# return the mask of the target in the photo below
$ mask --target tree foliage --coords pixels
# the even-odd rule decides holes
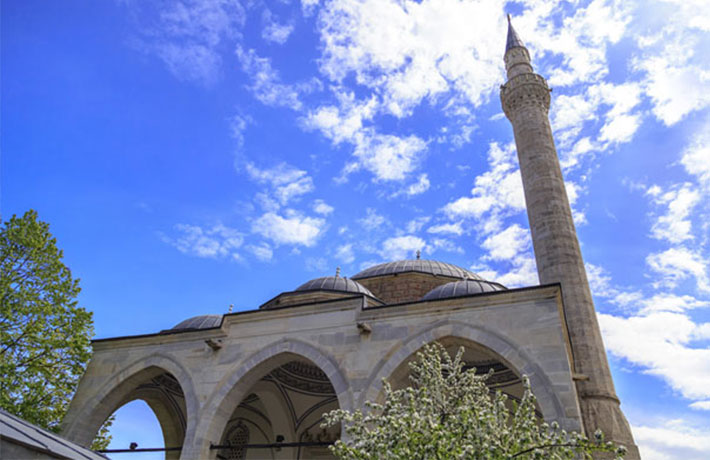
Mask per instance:
[[[591,441],[579,433],[562,430],[556,423],[545,424],[535,415],[535,400],[527,378],[523,377],[524,395],[519,403],[513,402],[511,411],[506,396],[499,391],[492,395],[485,382],[490,375],[476,375],[474,369],[464,369],[462,347],[453,359],[439,343],[424,348],[410,365],[412,386],[396,391],[385,381],[385,400],[383,404],[367,402],[368,412],[350,412],[338,409],[327,414],[325,426],[343,423],[347,439],[338,441],[330,448],[338,458],[351,460],[400,459],[465,459],[496,460],[565,459],[590,458],[593,452],[614,453],[619,459],[625,455],[625,449],[603,442],[603,436],[599,431]]]
[[[77,305],[76,298],[80,291],[79,280],[73,278],[69,269],[62,261],[63,254],[49,230],[49,224],[38,220],[36,211],[29,210],[20,218],[14,215],[0,226],[0,384],[0,407],[32,423],[56,432],[67,409],[71,397],[90,357],[90,339],[93,334],[92,314]]]

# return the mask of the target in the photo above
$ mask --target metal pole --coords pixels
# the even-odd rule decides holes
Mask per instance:
[[[210,445],[210,450],[221,450],[233,448],[253,448],[257,449],[264,448],[274,448],[297,447],[310,447],[329,446],[334,444],[334,442],[317,442],[290,442],[272,443],[256,444],[234,445],[227,444],[225,445]]]
[[[229,444],[221,445],[210,444],[210,450],[224,450],[232,448],[257,449],[274,448],[301,447],[316,447],[329,446],[334,444],[334,442],[315,442],[291,442],[269,443],[255,444],[233,445]],[[182,446],[178,447],[143,448],[127,449],[108,449],[98,450],[99,453],[125,453],[154,452],[177,451],[182,450]]]
[[[102,453],[123,453],[146,452],[157,452],[174,451],[178,451],[182,450],[182,446],[178,447],[171,447],[151,448],[117,449],[106,449],[96,451]]]

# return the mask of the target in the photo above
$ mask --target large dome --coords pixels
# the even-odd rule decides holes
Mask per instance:
[[[373,277],[403,273],[408,272],[416,272],[460,279],[466,279],[483,280],[480,276],[461,267],[451,264],[433,260],[417,259],[412,260],[402,260],[393,262],[383,263],[366,269],[353,276],[352,279],[359,280]]]
[[[298,287],[295,291],[299,292],[308,291],[327,291],[348,292],[367,295],[374,298],[375,297],[370,290],[359,283],[348,278],[337,276],[328,276],[311,280]]]
[[[208,329],[220,326],[222,319],[222,315],[210,314],[212,315],[202,315],[189,318],[181,322],[169,330],[172,331],[182,331],[195,330]]]
[[[507,290],[506,287],[498,283],[477,279],[469,279],[467,280],[457,281],[444,284],[433,289],[423,296],[421,300],[432,300],[464,296],[489,292]]]

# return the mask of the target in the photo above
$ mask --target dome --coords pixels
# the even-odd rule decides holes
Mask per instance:
[[[476,294],[506,290],[508,289],[499,283],[478,279],[469,279],[467,280],[457,281],[444,284],[433,289],[423,296],[421,300],[433,300],[471,295]]]
[[[322,290],[329,291],[348,292],[367,295],[374,298],[375,297],[370,290],[359,283],[345,277],[335,276],[328,276],[311,280],[303,284],[296,289],[295,292],[312,291],[317,291]]]
[[[412,260],[404,260],[380,264],[366,269],[351,277],[356,280],[379,276],[396,274],[408,272],[417,272],[439,276],[444,276],[453,278],[464,279],[483,280],[480,276],[463,268],[459,267],[455,265],[433,260],[417,259]]]
[[[205,315],[195,316],[182,321],[169,330],[174,331],[183,330],[181,331],[208,329],[221,326],[222,315],[210,314],[212,315]]]

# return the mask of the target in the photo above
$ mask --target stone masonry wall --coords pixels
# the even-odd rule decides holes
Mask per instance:
[[[427,293],[436,287],[446,283],[459,280],[443,276],[435,276],[414,272],[407,272],[386,276],[382,276],[356,280],[361,284],[367,288],[378,298],[387,304],[394,304],[418,301]]]
[[[215,458],[215,451],[209,451],[209,444],[219,442],[230,415],[261,377],[276,367],[294,359],[307,359],[321,368],[331,381],[341,408],[351,410],[377,398],[381,390],[382,378],[386,378],[424,344],[447,337],[452,337],[487,348],[518,373],[528,375],[544,416],[549,421],[556,420],[566,429],[580,430],[581,426],[580,412],[571,369],[572,362],[561,305],[561,297],[557,285],[507,291],[461,298],[373,308],[367,308],[363,298],[343,299],[325,303],[274,310],[262,310],[227,315],[220,329],[148,336],[95,342],[95,352],[63,423],[63,433],[70,439],[88,443],[103,419],[119,407],[131,389],[131,378],[147,370],[169,371],[179,382],[185,394],[187,423],[182,459]],[[221,348],[215,350],[207,344],[220,342]],[[357,324],[368,324],[369,332],[359,328]]]

